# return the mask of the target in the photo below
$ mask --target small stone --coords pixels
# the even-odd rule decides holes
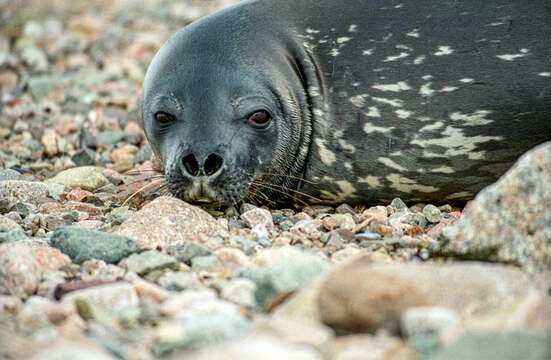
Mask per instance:
[[[432,223],[438,223],[443,220],[441,211],[435,206],[431,204],[427,204],[423,209],[423,214],[428,221]]]
[[[454,210],[453,209],[451,205],[447,204],[437,207],[441,212],[450,213]]]
[[[328,216],[324,218],[323,217],[322,222],[323,226],[327,231],[331,231],[339,225],[339,222],[335,218],[331,216]]]
[[[74,263],[80,264],[85,261],[91,259],[100,259],[108,263],[116,263],[121,259],[140,250],[139,245],[136,240],[124,236],[76,227],[59,226],[55,230],[51,240],[51,246],[59,249],[70,257]]]
[[[150,145],[146,143],[146,145],[141,147],[135,155],[132,161],[136,164],[140,164],[144,162],[153,158],[153,153]]]
[[[213,256],[195,256],[191,261],[191,265],[192,269],[205,268],[218,265],[221,265],[222,263],[217,257]]]
[[[390,205],[396,212],[407,211],[408,209],[407,205],[399,198],[394,198],[390,204]]]
[[[146,251],[139,254],[134,254],[122,260],[118,265],[128,270],[142,276],[156,270],[170,269],[175,270],[179,270],[179,264],[176,258],[159,252],[155,250],[149,250],[151,251]]]
[[[46,72],[49,67],[49,62],[47,56],[43,50],[35,46],[27,46],[22,50],[21,57],[24,62],[33,70],[40,72]]]
[[[345,203],[342,204],[335,208],[335,213],[338,214],[346,214],[357,215],[353,208],[349,205]]]
[[[84,190],[93,191],[109,183],[108,181],[101,171],[97,168],[92,166],[84,166],[65,170],[59,173],[53,178],[46,180],[47,183],[55,183],[64,185],[70,187],[79,187]]]
[[[235,276],[248,278],[255,282],[257,286],[255,297],[257,304],[263,308],[267,307],[276,295],[296,290],[308,280],[320,274],[329,267],[328,263],[322,260],[317,256],[297,251],[293,251],[280,263],[267,269],[244,268]]]
[[[135,290],[132,284],[123,282],[114,282],[116,283],[111,283],[94,286],[79,290],[72,291],[61,298],[61,304],[72,304],[78,299],[83,299],[93,304],[112,311],[116,311],[128,307],[134,307],[138,305],[139,299]]]
[[[4,232],[5,231],[0,231],[0,243],[9,243],[23,241],[29,238],[27,236],[25,233],[22,229],[13,229],[15,230],[11,230]]]
[[[161,324],[156,328],[155,335],[156,343],[158,343],[157,354],[162,357],[176,350],[190,350],[232,339],[250,329],[250,323],[241,316],[233,316],[213,314],[206,314],[197,316],[177,322],[173,322]]]
[[[12,205],[17,202],[38,204],[46,199],[49,193],[47,185],[43,183],[20,180],[8,180],[4,181],[0,181],[0,198],[6,198]]]
[[[505,332],[488,332],[479,331],[467,333],[454,343],[447,346],[430,358],[432,360],[450,360],[473,359],[496,360],[514,360],[518,359],[529,360],[538,360],[549,359],[549,340],[547,334],[523,331]]]
[[[13,230],[23,230],[19,224],[6,216],[0,215],[0,230],[8,231]]]
[[[401,331],[405,336],[410,337],[421,335],[438,335],[450,328],[454,328],[460,325],[460,319],[457,313],[451,309],[439,307],[413,307],[404,312],[401,317]]]
[[[34,294],[40,281],[41,273],[40,265],[35,256],[32,248],[27,245],[18,242],[10,243],[0,244],[0,294],[13,295],[23,298],[30,295]]]
[[[183,262],[188,265],[191,265],[191,261],[192,261],[194,257],[201,256],[209,256],[212,252],[210,249],[204,246],[199,243],[192,241],[186,241],[183,246],[181,250],[178,250],[176,256],[179,261]]]
[[[75,153],[71,158],[73,161],[77,166],[78,167],[91,166],[95,164],[96,154],[94,151],[86,147],[85,147]]]
[[[371,232],[369,233],[359,233],[355,235],[358,240],[379,240],[382,238],[380,234]]]
[[[252,281],[248,279],[241,278],[237,278],[230,281],[222,287],[220,296],[221,298],[232,302],[238,305],[251,308],[256,305],[254,294],[256,290],[256,284]]]
[[[50,92],[58,85],[59,81],[58,79],[53,78],[49,76],[39,76],[37,77],[31,77],[28,81],[28,89],[32,96],[36,100],[40,100]]]
[[[119,162],[126,160],[130,160],[131,164],[134,157],[138,150],[138,147],[133,145],[127,144],[122,147],[111,152],[110,157],[112,161],[116,163]]]
[[[0,169],[0,181],[13,180],[24,180],[25,178],[24,176],[17,171],[10,169]]]
[[[269,229],[274,227],[272,216],[270,211],[260,208],[255,208],[245,212],[240,215],[240,218],[246,222],[251,228],[259,224],[263,225]]]
[[[43,246],[41,247],[34,247],[33,251],[37,260],[44,270],[50,271],[54,272],[59,270],[63,266],[71,263],[71,259],[65,254],[64,254],[58,249],[47,246]]]
[[[164,288],[170,291],[181,291],[191,289],[200,289],[204,288],[204,287],[197,277],[197,273],[180,271],[178,272],[168,272],[158,279],[158,284]]]

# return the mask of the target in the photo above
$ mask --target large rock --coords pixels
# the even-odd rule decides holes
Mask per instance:
[[[216,237],[223,238],[228,237],[228,231],[209,214],[198,207],[190,205],[176,198],[162,196],[149,203],[123,223],[117,231],[118,234],[129,236],[137,239],[142,248],[154,249],[158,247],[165,249],[172,245],[181,245],[188,241],[198,241],[210,248],[216,248],[219,244],[215,243]]]
[[[497,182],[481,191],[456,224],[443,230],[440,239],[442,244],[439,253],[446,256],[454,256],[463,258],[517,264],[529,271],[551,271],[551,141],[539,146],[522,156],[512,168]]]
[[[318,302],[322,321],[341,333],[354,332],[365,332],[374,333],[380,329],[385,329],[391,333],[399,333],[402,317],[411,309],[421,307],[435,307],[446,308],[458,314],[458,318],[470,326],[476,325],[498,328],[532,328],[551,323],[551,313],[545,293],[532,283],[528,275],[514,267],[497,264],[467,262],[463,263],[437,264],[432,263],[416,264],[384,264],[370,263],[369,257],[363,257],[341,266],[328,274],[320,290]],[[450,316],[444,318],[440,317],[439,322],[448,318],[456,326],[456,317]],[[438,328],[445,329],[448,325],[439,323]]]

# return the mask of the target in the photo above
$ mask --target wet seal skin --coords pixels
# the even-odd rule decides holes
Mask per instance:
[[[294,201],[363,204],[386,202],[397,196],[410,201],[461,202],[473,197],[481,188],[496,180],[523,152],[551,138],[551,2],[547,0],[469,0],[445,1],[427,0],[405,1],[381,0],[260,0],[243,2],[203,18],[177,32],[162,46],[146,73],[143,96],[143,125],[154,152],[164,165],[168,189],[176,196],[190,202],[205,198],[227,205],[244,200],[272,204]]]

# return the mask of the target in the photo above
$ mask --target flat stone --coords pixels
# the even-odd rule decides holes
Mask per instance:
[[[79,187],[84,190],[93,191],[109,183],[107,179],[98,168],[90,166],[82,166],[84,167],[70,168],[59,173],[54,177],[46,180],[46,183],[54,183],[64,185],[70,187]]]
[[[434,356],[430,357],[430,360],[454,360],[473,359],[496,360],[540,360],[549,359],[551,354],[548,335],[544,333],[522,332],[472,332],[466,334],[456,342],[446,347]]]
[[[115,234],[102,232],[78,227],[58,226],[51,239],[51,245],[69,256],[74,263],[80,264],[86,260],[95,259],[99,259],[109,263],[114,263],[131,254],[139,251],[139,245],[136,240],[128,237]]]
[[[175,322],[160,324],[155,331],[155,337],[158,344],[156,353],[161,357],[177,350],[191,350],[212,345],[224,341],[232,339],[249,330],[250,328],[250,322],[240,316],[200,315],[192,318]]]
[[[174,257],[159,252],[155,250],[149,250],[151,251],[146,251],[139,254],[133,254],[121,261],[118,265],[129,271],[134,272],[139,275],[144,275],[153,271],[166,269],[179,270],[179,263]]]
[[[104,309],[108,309],[114,311],[128,307],[133,307],[139,305],[139,298],[132,284],[124,282],[116,282],[102,285],[90,287],[80,290],[73,291],[65,295],[61,300],[62,305],[70,304],[74,304],[75,300],[79,299],[83,299],[91,303]]]
[[[0,199],[8,199],[12,206],[18,202],[25,203],[29,203],[37,205],[48,197],[49,191],[47,186],[45,183],[20,180],[8,180],[4,181],[0,181]]]

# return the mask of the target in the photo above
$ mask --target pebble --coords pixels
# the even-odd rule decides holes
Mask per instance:
[[[91,166],[95,164],[96,160],[96,152],[86,147],[85,147],[75,153],[71,158],[74,163],[75,163],[77,167]]]
[[[247,278],[255,282],[257,287],[255,294],[256,301],[261,308],[266,308],[276,295],[296,290],[306,282],[314,277],[319,275],[329,267],[328,263],[322,260],[318,256],[300,252],[295,252],[286,257],[280,264],[265,269],[251,268],[242,269],[236,276]]]
[[[42,201],[46,200],[49,194],[49,190],[46,184],[39,182],[34,182],[22,180],[8,180],[4,181],[0,181],[0,198],[4,198],[8,200],[12,207],[16,202],[27,203],[31,203],[37,205]]]
[[[137,254],[133,254],[123,259],[118,265],[139,275],[145,275],[153,271],[159,270],[170,269],[175,271],[179,269],[179,264],[176,258],[159,252],[155,250],[150,250]]]
[[[136,240],[125,236],[97,231],[84,228],[75,227],[59,226],[55,230],[51,239],[51,243],[53,247],[57,248],[69,256],[74,263],[80,264],[85,261],[91,259],[99,259],[109,263],[115,263],[127,256],[140,250],[139,245]]]
[[[29,296],[35,293],[40,281],[41,275],[40,264],[36,258],[34,253],[31,247],[27,245],[17,242],[9,243],[0,244],[0,294],[13,295],[22,298]]]
[[[431,223],[439,223],[443,219],[442,215],[441,210],[436,207],[436,206],[429,204],[430,205],[426,205],[423,209],[422,212],[426,219]]]
[[[228,300],[240,306],[251,308],[255,306],[256,304],[254,295],[256,290],[256,284],[252,280],[248,279],[241,278],[233,279],[223,286],[220,294],[222,299]]]
[[[198,256],[208,256],[213,252],[209,248],[199,243],[192,241],[188,241],[183,244],[182,248],[177,250],[176,256],[179,261],[183,262],[188,265],[191,265],[191,261]]]
[[[90,191],[94,191],[103,186],[108,184],[109,182],[102,172],[98,168],[91,166],[84,166],[65,170],[59,173],[53,178],[46,180],[46,183],[55,183],[70,187],[79,187],[84,190]]]
[[[270,211],[260,208],[254,208],[241,214],[240,218],[246,222],[248,226],[252,228],[257,225],[262,225],[268,228],[273,228],[274,226],[273,220]]]
[[[161,276],[157,281],[159,285],[166,289],[170,291],[181,291],[191,289],[203,289],[204,287],[198,278],[196,273],[181,271],[176,272],[169,272]]]
[[[211,314],[194,316],[193,318],[175,322],[161,324],[155,331],[155,338],[158,345],[156,352],[157,355],[162,357],[167,355],[176,350],[190,350],[208,346],[224,341],[227,341],[234,338],[250,329],[250,322],[239,316],[232,316]]]

